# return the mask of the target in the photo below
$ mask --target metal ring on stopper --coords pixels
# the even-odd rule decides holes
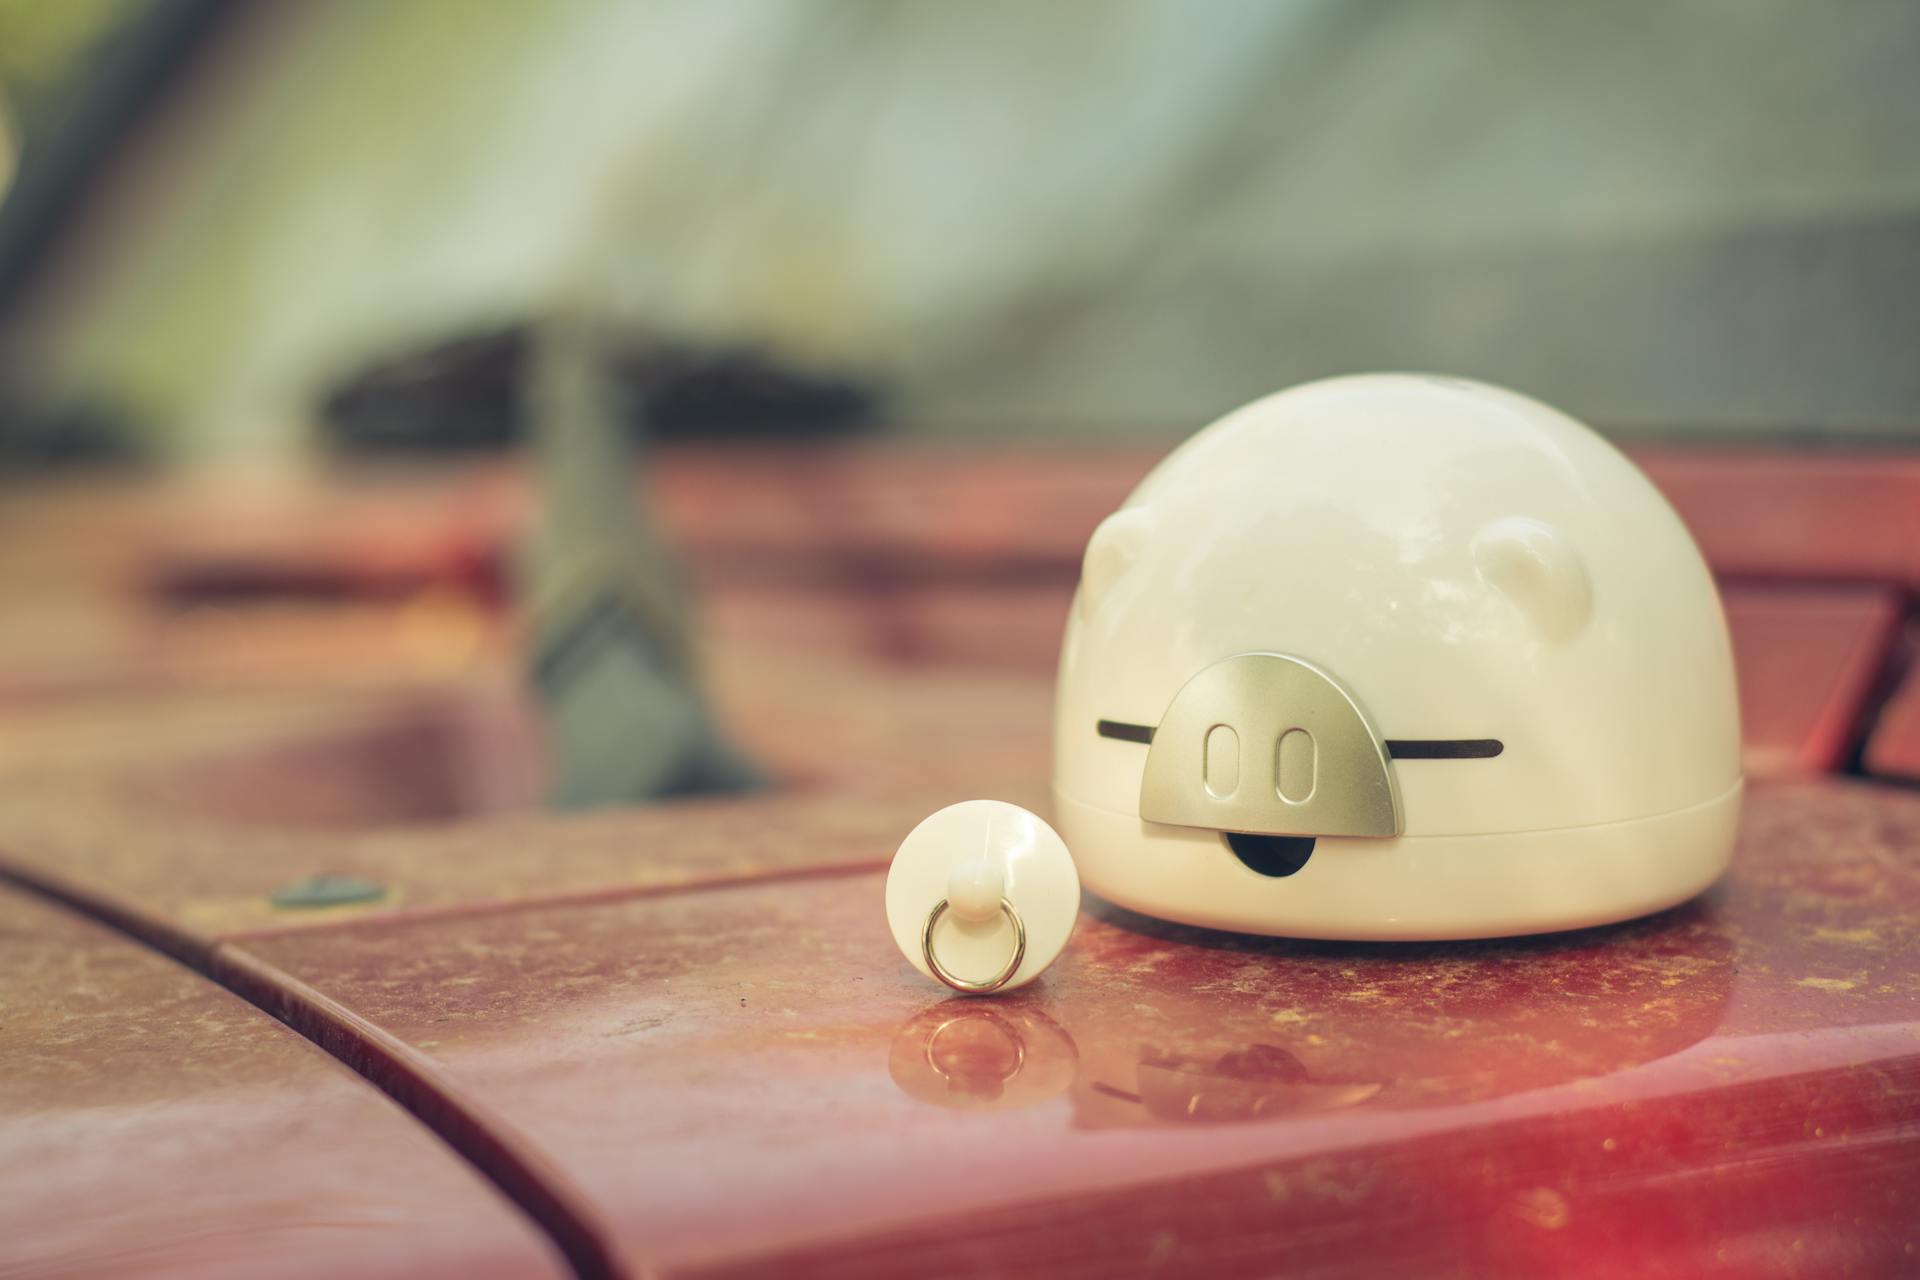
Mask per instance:
[[[995,976],[981,983],[960,977],[945,969],[935,954],[932,938],[936,924],[949,907],[949,900],[943,897],[931,910],[922,929],[921,939],[922,953],[933,975],[950,988],[965,994],[984,994],[996,990],[1007,983],[1019,969],[1026,953],[1027,941],[1025,926],[1011,902],[1003,897],[1000,901],[1000,911],[1012,925],[1015,933],[1015,944],[1009,960]]]

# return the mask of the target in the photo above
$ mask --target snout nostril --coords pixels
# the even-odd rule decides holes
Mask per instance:
[[[1289,876],[1304,868],[1314,849],[1317,838],[1309,836],[1284,836],[1226,833],[1224,838],[1230,849],[1243,864],[1260,875],[1276,878]]]
[[[1237,732],[1230,725],[1216,724],[1208,732],[1203,741],[1203,778],[1207,792],[1217,799],[1225,799],[1237,791],[1239,776],[1239,744]]]

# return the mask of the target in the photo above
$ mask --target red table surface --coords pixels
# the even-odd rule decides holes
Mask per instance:
[[[1907,1260],[1920,1219],[1920,979],[1913,966],[1920,874],[1899,854],[1920,839],[1920,797],[1890,807],[1864,788],[1813,784],[1755,790],[1737,872],[1699,903],[1635,925],[1515,943],[1403,947],[1266,942],[1164,926],[1095,904],[1062,962],[1028,993],[993,1002],[943,1000],[901,961],[882,922],[879,873],[744,879],[738,886],[236,939],[229,945],[311,985],[429,1056],[453,1081],[566,1167],[633,1268],[770,1274],[1157,1273],[1735,1275],[1888,1271]]]
[[[0,875],[116,923],[136,939],[97,935],[206,997],[244,1005],[153,951],[168,952],[281,1016],[416,1112],[412,1120],[368,1088],[353,1096],[462,1178],[453,1149],[525,1207],[586,1273],[898,1274],[1887,1274],[1920,1267],[1920,977],[1920,794],[1832,779],[1753,787],[1735,873],[1700,901],[1647,921],[1553,938],[1409,948],[1272,942],[1170,928],[1092,903],[1065,958],[1032,990],[994,1001],[943,1001],[894,951],[879,908],[880,872],[900,835],[934,806],[980,794],[1045,807],[1049,659],[1066,601],[1057,532],[1116,484],[1120,464],[1085,474],[1064,518],[1032,476],[982,513],[931,471],[899,484],[886,463],[843,460],[820,560],[761,560],[767,542],[692,544],[709,593],[714,686],[723,715],[783,784],[772,793],[568,818],[535,814],[537,749],[496,647],[468,643],[413,606],[187,610],[129,620],[17,549],[0,556],[0,585],[68,601],[0,645],[12,655],[0,699]],[[1727,584],[1754,773],[1782,778],[1830,770],[1860,745],[1894,654],[1908,561],[1848,559],[1829,549],[1772,579]],[[350,1272],[467,1271],[468,1246],[494,1251],[504,1272],[538,1274],[549,1258],[495,1192],[469,1178],[475,1201],[396,1228],[391,1252],[341,1253]],[[46,1167],[52,1211],[14,1215],[22,1240],[59,1239],[79,1221],[146,1222],[139,1207],[209,1175],[142,1158],[102,1180],[96,1162]],[[237,1067],[232,1090],[207,1087],[208,1137],[248,1193],[324,1199],[332,1152],[245,1137],[261,1081]],[[74,1036],[82,1061],[123,1060],[171,1096],[220,1066],[227,1032],[181,1044],[164,1003],[132,988],[111,998],[154,1057]],[[381,900],[304,913],[273,907],[273,891],[321,871],[376,878]],[[78,1150],[106,1150],[107,1111],[76,1107],[65,1139]],[[398,1205],[453,1197],[397,1156]],[[354,1077],[260,1014],[248,1015],[348,1090]],[[932,551],[945,569],[916,585],[891,547]],[[416,579],[405,548],[382,559],[381,592]],[[1892,486],[1874,490],[1874,527],[1905,519]],[[1819,504],[1794,518],[1825,537],[1839,528]],[[100,542],[91,582],[128,552]],[[1858,581],[1794,582],[1801,569]]]
[[[1880,714],[1868,744],[1865,763],[1874,773],[1920,784],[1920,664],[1911,661],[1911,654],[1920,653],[1920,636],[1908,646],[1909,664],[1903,679]]]
[[[1828,773],[1844,767],[1870,723],[1872,703],[1892,659],[1901,624],[1903,598],[1897,589],[1871,585],[1768,585],[1736,583],[1722,589],[1734,649],[1743,723],[1743,762],[1748,773],[1760,777]]]
[[[129,939],[60,907],[0,885],[0,1276],[335,1277],[345,1275],[561,1276],[566,1272],[549,1244],[520,1211],[397,1107],[308,1041],[236,996]]]
[[[653,458],[646,491],[664,532],[688,561],[708,612],[720,630],[781,635],[790,645],[860,652],[881,662],[1002,667],[1049,675],[1085,537],[1159,458],[1159,449],[1065,450],[1028,446],[995,450],[860,445],[834,448],[674,449]],[[1761,774],[1829,772],[1847,763],[1861,748],[1870,698],[1886,694],[1899,622],[1920,582],[1920,457],[1732,448],[1637,447],[1631,453],[1674,503],[1721,579],[1741,663],[1750,770]],[[526,518],[530,495],[520,469],[492,463],[449,472],[352,472],[331,479],[188,485],[109,516],[153,553],[138,562],[138,577],[185,601],[314,596],[333,602],[414,597],[386,651],[367,653],[370,626],[293,612],[274,630],[271,611],[253,608],[228,643],[192,609],[157,632],[179,638],[129,658],[153,679],[185,672],[199,679],[257,668],[264,635],[282,666],[305,651],[315,676],[337,667],[342,648],[397,665],[464,643],[446,605],[498,596],[506,552]],[[1901,719],[1864,753],[1868,765],[1893,776],[1914,777],[1912,733]],[[16,674],[0,670],[0,694]]]
[[[115,913],[344,1053],[383,1086],[436,1091],[525,1165],[561,1173],[556,1212],[621,1271],[871,1274],[987,1271],[1374,1274],[1388,1268],[1490,1274],[1883,1273],[1902,1264],[1920,1215],[1907,1187],[1920,1182],[1920,978],[1912,961],[1920,912],[1920,797],[1826,780],[1754,787],[1734,875],[1697,903],[1635,925],[1515,942],[1402,947],[1268,942],[1164,926],[1093,904],[1065,958],[1034,989],[1003,1001],[944,1001],[896,953],[879,912],[880,869],[916,803],[903,796],[772,797],[544,822],[519,818],[361,837],[390,870],[396,900],[304,918],[261,907],[261,886],[335,864],[302,839],[260,840],[252,860],[233,856],[241,830],[203,824],[130,858],[135,832],[97,825],[62,847],[50,831],[15,826],[0,841],[17,874]]]

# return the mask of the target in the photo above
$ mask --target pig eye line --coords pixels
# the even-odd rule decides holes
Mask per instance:
[[[1393,759],[1480,759],[1496,757],[1502,754],[1505,745],[1498,739],[1452,739],[1390,740],[1384,741],[1389,755]]]
[[[1503,753],[1504,744],[1498,739],[1483,738],[1479,739],[1452,739],[1384,740],[1390,758],[1406,760],[1427,759],[1481,759],[1497,757]],[[1152,744],[1155,727],[1101,719],[1095,726],[1100,737],[1143,744]]]
[[[1154,727],[1101,719],[1097,723],[1097,732],[1101,737],[1144,744],[1151,744],[1155,731]]]

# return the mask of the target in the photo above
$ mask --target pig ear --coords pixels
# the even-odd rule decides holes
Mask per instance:
[[[1111,589],[1126,573],[1146,547],[1152,531],[1152,520],[1144,507],[1130,507],[1116,512],[1105,519],[1096,529],[1090,540],[1084,556],[1078,598],[1078,608],[1084,618],[1096,611]]]
[[[1549,524],[1526,517],[1505,517],[1487,524],[1473,538],[1471,551],[1478,574],[1515,604],[1544,638],[1550,641],[1565,641],[1579,632],[1592,614],[1591,583],[1583,561],[1566,536]]]

